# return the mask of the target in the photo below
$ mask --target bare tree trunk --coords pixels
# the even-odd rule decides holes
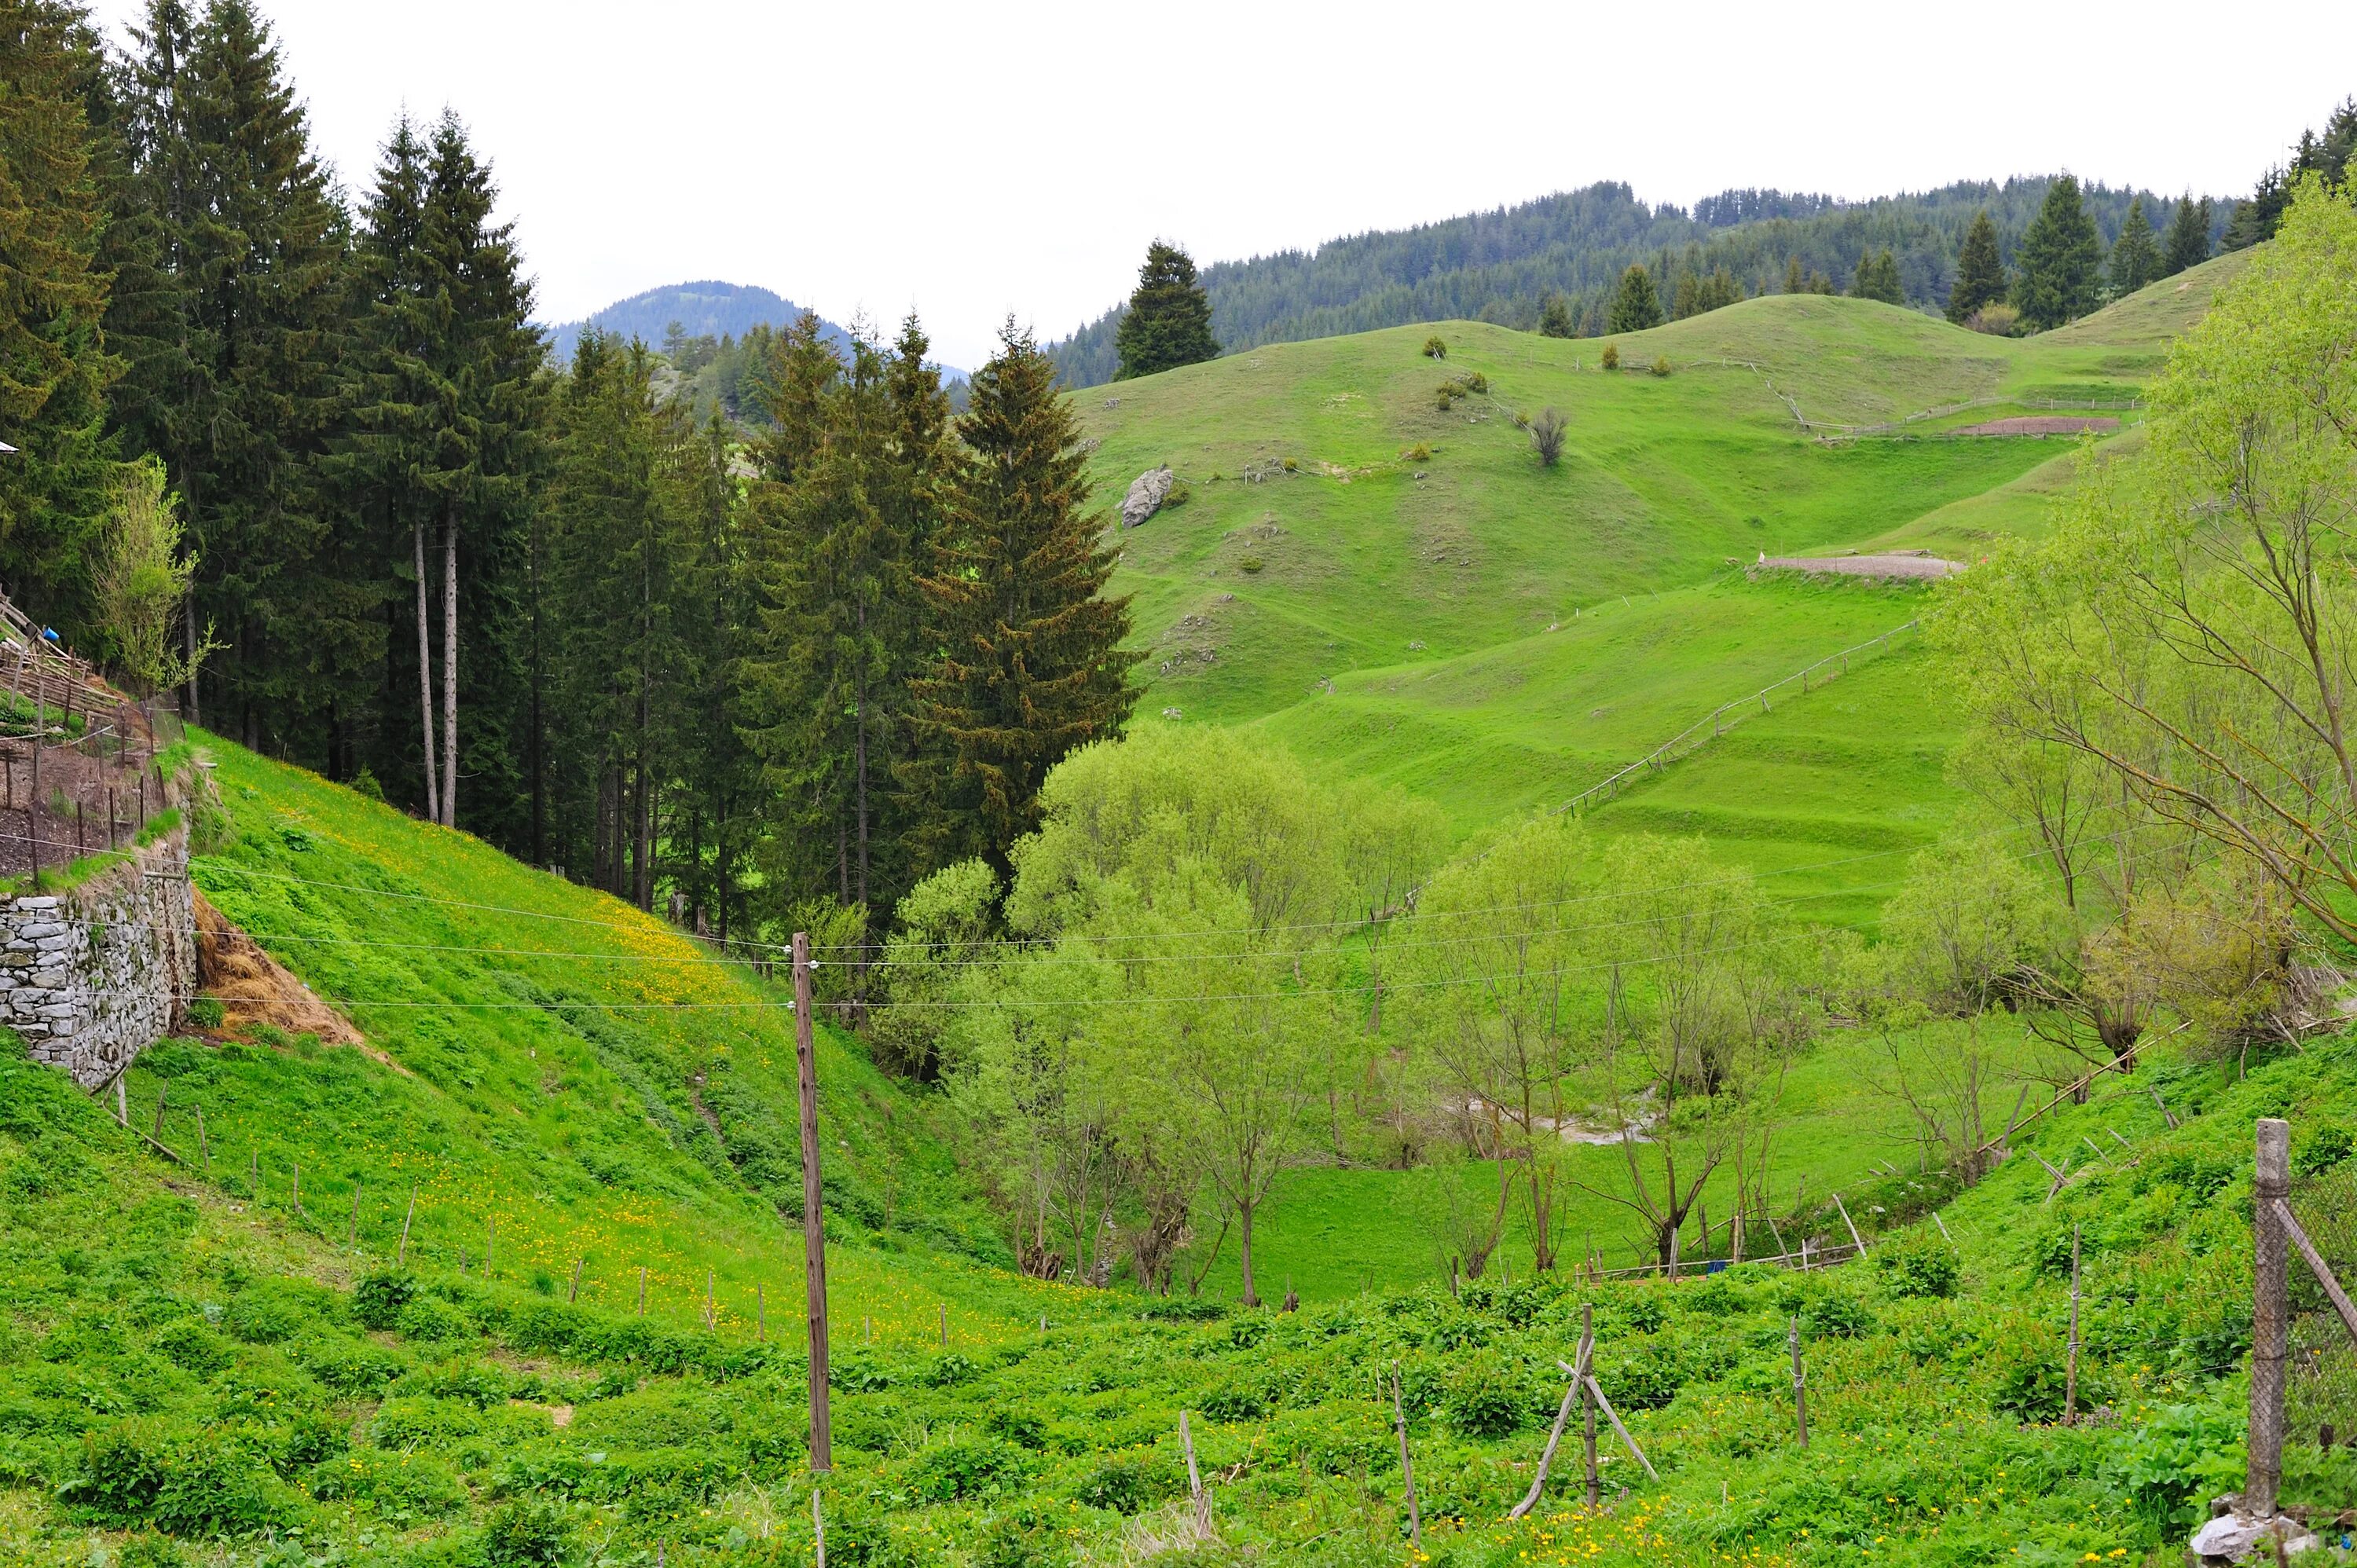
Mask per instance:
[[[428,612],[428,592],[423,526],[422,520],[413,525],[414,562],[416,583],[417,631],[423,721],[423,760],[425,811],[428,820],[438,820],[440,795],[437,782],[436,730],[433,707],[431,645]]]
[[[459,753],[457,725],[458,613],[458,549],[457,512],[454,505],[446,514],[444,558],[444,655],[443,685],[444,729],[442,783],[442,824],[455,828]]]

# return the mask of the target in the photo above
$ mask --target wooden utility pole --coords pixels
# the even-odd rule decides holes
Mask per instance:
[[[2065,1408],[2063,1413],[2063,1425],[2075,1424],[2077,1369],[2080,1346],[2081,1262],[2081,1227],[2073,1224],[2069,1327],[2067,1345]]]
[[[2286,1233],[2273,1206],[2288,1198],[2288,1122],[2279,1118],[2261,1118],[2255,1127],[2254,1247],[2254,1316],[2246,1479],[2243,1513],[2264,1521],[2276,1518],[2284,1429],[2287,1339],[2287,1290]]]
[[[803,1215],[809,1346],[810,1463],[813,1473],[831,1473],[831,1423],[828,1391],[828,1333],[820,1153],[808,933],[797,931],[792,938],[791,952],[803,1183]]]

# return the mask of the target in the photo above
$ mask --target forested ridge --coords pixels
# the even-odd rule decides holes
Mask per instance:
[[[1723,268],[1749,295],[1787,291],[1790,270],[1822,275],[1826,292],[1848,288],[1864,256],[1891,251],[1905,303],[1935,311],[1948,305],[1965,237],[1977,212],[1989,212],[2008,263],[2052,184],[2049,177],[2020,177],[1857,202],[1772,190],[1728,190],[1686,209],[1641,201],[1626,183],[1606,182],[1512,207],[1398,231],[1371,232],[1329,242],[1319,248],[1205,265],[1200,275],[1212,305],[1213,332],[1225,350],[1424,321],[1481,319],[1528,330],[1538,326],[1551,297],[1561,296],[1580,336],[1605,332],[1611,295],[1628,267],[1642,264],[1668,298],[1683,276],[1706,280]],[[1052,346],[1066,384],[1085,387],[1114,379],[1118,362],[1114,340],[1123,311],[1117,308]],[[2115,241],[2134,200],[2161,227],[2181,198],[2089,184],[2083,198],[2106,249]],[[2236,207],[2233,200],[2186,197],[2203,224],[2205,247],[2225,234]]]

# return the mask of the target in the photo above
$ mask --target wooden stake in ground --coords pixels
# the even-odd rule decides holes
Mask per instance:
[[[1394,1405],[1395,1423],[1403,1471],[1405,1498],[1408,1512],[1412,1542],[1420,1552],[1421,1546],[1420,1519],[1408,1438],[1405,1427],[1397,1369],[1394,1365],[1390,1373],[1391,1390]]]
[[[714,1329],[716,1323],[716,1306],[715,1282],[713,1271],[707,1268],[707,1291],[704,1312],[705,1326],[708,1333]]]
[[[210,1178],[210,1149],[200,1106],[194,1109],[199,1139],[200,1156],[202,1160],[204,1174]]]
[[[1597,1411],[1594,1399],[1586,1392],[1586,1380],[1582,1380],[1583,1432],[1584,1444],[1584,1495],[1587,1507],[1593,1511],[1600,1507],[1600,1472],[1598,1451]],[[1592,1380],[1594,1338],[1592,1324],[1592,1306],[1584,1305],[1582,1311],[1582,1344],[1588,1351],[1588,1371]]]
[[[2080,1316],[2081,1228],[2074,1223],[2072,1233],[2072,1244],[2069,1328],[2066,1356],[2066,1396],[2062,1421],[2065,1425],[2075,1424],[2077,1366],[2080,1344],[2079,1323]]]
[[[1650,1477],[1658,1483],[1659,1477],[1649,1460],[1623,1424],[1596,1380],[1591,1374],[1586,1381],[1591,1396],[1601,1409],[1613,1429]],[[1558,1361],[1558,1366],[1567,1372],[1575,1370],[1570,1364]]]
[[[300,1196],[300,1182],[299,1161],[292,1164],[291,1202],[294,1211],[299,1214],[304,1212]]]
[[[945,1350],[949,1343],[949,1337],[945,1301],[939,1305],[941,1344]]]
[[[1943,1220],[1938,1211],[1934,1210],[1932,1216],[1944,1240],[1953,1245],[1953,1239],[1947,1231]]]
[[[1179,1430],[1188,1467],[1190,1503],[1195,1531],[1200,1539],[1209,1539],[1211,1535],[1211,1519],[1210,1499],[1201,1481],[1186,1411],[1182,1409],[1179,1414]]]
[[[577,1294],[582,1273],[586,1262],[586,1257],[576,1257],[576,1261],[571,1272],[568,1292],[568,1304],[577,1302]]]
[[[417,1185],[414,1181],[412,1194],[406,1208],[396,1255],[396,1268],[403,1266],[405,1262],[405,1251],[417,1196]]]
[[[1543,1495],[1553,1460],[1576,1399],[1582,1399],[1586,1371],[1591,1356],[1591,1341],[1584,1332],[1576,1359],[1577,1369],[1566,1389],[1536,1466],[1532,1485],[1523,1498],[1510,1512],[1510,1519],[1525,1518],[1537,1504]]]
[[[118,1122],[125,1128],[129,1126],[127,1112],[127,1091],[125,1084],[126,1069],[118,1073],[114,1081],[115,1096],[117,1102]]]
[[[348,1223],[348,1248],[356,1244],[358,1217],[360,1209],[361,1191],[361,1184],[356,1180],[354,1184],[350,1218]]]
[[[1809,1445],[1805,1391],[1805,1378],[1796,1315],[1790,1319],[1788,1334],[1799,1445],[1805,1451]]]
[[[825,1568],[826,1560],[824,1529],[819,1488],[814,1483],[812,1502],[812,1506],[815,1547],[815,1568]]]
[[[814,1475],[831,1472],[831,1422],[828,1395],[827,1307],[822,1207],[822,1187],[808,933],[797,931],[792,938],[791,952],[803,1183],[805,1269],[809,1344],[810,1463]]]
[[[639,1279],[637,1303],[637,1315],[642,1317],[644,1314],[646,1289],[647,1269],[642,1265],[639,1272]]]
[[[2262,1118],[2256,1121],[2255,1163],[2254,1299],[2246,1477],[2243,1510],[2245,1516],[2269,1521],[2276,1517],[2285,1420],[2286,1377],[2287,1362],[2287,1279],[2285,1230],[2274,1206],[2288,1198],[2288,1122],[2278,1118]]]
[[[158,1099],[155,1113],[151,1133],[151,1141],[160,1141],[168,1093],[168,1082],[159,1088]]]
[[[1847,1214],[1846,1209],[1840,1194],[1836,1192],[1834,1196],[1839,1211],[1857,1250],[1858,1255],[1863,1256],[1867,1250],[1854,1222]]]
[[[487,1281],[492,1277],[496,1236],[496,1215],[489,1215],[487,1219],[487,1228],[484,1276]]]
[[[757,1282],[756,1287],[757,1305],[757,1342],[766,1343],[766,1319],[765,1298],[761,1283]]]

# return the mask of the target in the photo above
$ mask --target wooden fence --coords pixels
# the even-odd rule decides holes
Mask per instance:
[[[1631,779],[1661,771],[1757,712],[1770,712],[1772,696],[1796,685],[1801,695],[1846,672],[1851,660],[1879,651],[1900,636],[1921,629],[1919,621],[1911,620],[1872,639],[1827,657],[1751,694],[1721,705],[1660,746],[1557,808],[1553,814],[1574,813],[1593,803],[1616,798]]]

